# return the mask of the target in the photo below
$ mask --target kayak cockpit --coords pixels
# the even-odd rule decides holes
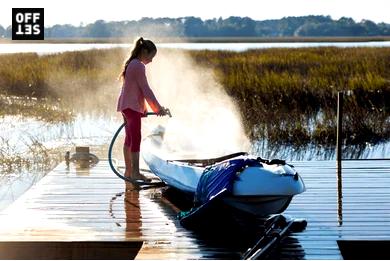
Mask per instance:
[[[216,164],[221,162],[227,160],[241,156],[246,156],[249,154],[245,152],[238,152],[236,153],[235,153],[227,155],[221,157],[206,159],[186,159],[172,160],[168,160],[168,162],[181,162],[189,164],[187,165],[192,165],[200,167],[204,167]]]

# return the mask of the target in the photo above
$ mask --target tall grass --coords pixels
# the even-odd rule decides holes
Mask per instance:
[[[298,146],[312,142],[319,144],[335,144],[335,113],[337,92],[351,90],[351,95],[346,97],[344,127],[346,134],[345,141],[349,144],[361,144],[367,142],[376,143],[390,139],[390,48],[330,48],[277,49],[251,50],[243,53],[219,51],[200,51],[192,52],[192,56],[200,63],[213,68],[216,74],[229,94],[235,98],[239,104],[251,137],[255,139],[266,136],[272,143],[290,143]]]
[[[22,115],[26,117],[32,117],[46,122],[53,123],[69,122],[74,118],[74,114],[71,109],[66,109],[64,105],[60,99],[37,98],[33,97],[24,97],[12,96],[0,95],[0,116],[5,115]]]
[[[0,138],[0,173],[5,174],[17,171],[21,172],[24,171],[32,171],[37,170],[46,172],[54,168],[63,158],[63,151],[61,151],[61,148],[57,148],[51,149],[46,147],[34,137],[30,137],[31,141],[28,145],[26,151],[22,152],[14,145],[9,144],[9,141],[1,137]]]
[[[345,143],[352,144],[376,143],[390,139],[390,48],[298,48],[250,50],[245,52],[221,51],[188,51],[196,62],[212,69],[230,96],[234,98],[241,110],[247,132],[253,140],[265,138],[274,144],[291,144],[298,147],[312,143],[324,145],[335,145],[335,112],[337,91],[352,90],[352,95],[347,97],[345,103],[345,120],[344,125],[346,132]],[[123,49],[116,48],[108,50],[93,50],[40,56],[36,54],[20,54],[0,55],[0,94],[7,96],[13,95],[54,101],[64,112],[74,110],[78,106],[86,106],[86,102],[93,96],[101,106],[94,109],[113,110],[118,91],[119,84],[116,80],[125,57]],[[97,91],[103,95],[96,96]],[[2,107],[0,113],[5,113]]]
[[[215,68],[216,73],[228,92],[238,99],[248,101],[262,107],[267,111],[275,107],[311,112],[326,108],[334,108],[336,92],[342,90],[353,90],[358,94],[357,98],[361,102],[360,106],[369,108],[373,105],[383,109],[389,110],[389,104],[384,102],[390,93],[390,48],[328,48],[271,49],[255,50],[245,52],[205,51],[191,52],[198,62]]]
[[[40,56],[34,53],[0,55],[0,94],[4,97],[14,96],[23,97],[34,98],[39,101],[37,105],[44,103],[49,105],[52,109],[55,108],[62,110],[65,118],[68,113],[78,109],[82,110],[90,105],[86,103],[91,99],[101,99],[98,101],[94,100],[93,103],[101,102],[98,110],[107,105],[104,99],[113,99],[117,96],[118,91],[113,92],[111,86],[118,86],[119,84],[116,80],[119,71],[123,60],[123,50],[119,49],[112,50],[94,50],[75,52],[70,52]],[[45,115],[51,115],[51,113],[58,113],[58,111],[52,110]],[[101,95],[96,95],[96,92],[101,92]],[[3,100],[3,104],[7,103]],[[5,110],[3,108],[0,113]]]

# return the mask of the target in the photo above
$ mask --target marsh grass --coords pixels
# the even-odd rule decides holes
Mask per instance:
[[[62,104],[60,100],[49,99],[45,98],[25,97],[10,96],[0,95],[0,116],[5,115],[21,115],[50,123],[70,122],[74,118],[74,114],[73,110],[68,109]]]
[[[374,144],[389,141],[390,135],[390,48],[344,48],[322,47],[320,48],[290,48],[249,50],[244,52],[222,51],[187,51],[196,63],[211,69],[228,94],[232,97],[239,106],[248,136],[254,141],[267,139],[268,143],[275,146],[293,146],[297,148],[313,145],[334,148],[336,128],[335,124],[337,91],[351,90],[352,95],[346,97],[343,127],[345,131],[344,145]],[[96,50],[69,52],[41,56],[36,54],[18,54],[0,55],[0,93],[5,97],[23,97],[22,102],[15,100],[8,103],[0,98],[0,114],[10,114],[14,113],[50,120],[65,121],[71,119],[75,110],[82,111],[96,111],[101,114],[111,115],[118,92],[117,77],[125,57],[125,51],[119,48],[104,50]],[[97,106],[90,106],[88,101],[92,99]]]
[[[345,144],[358,145],[366,143],[377,143],[390,140],[390,48],[328,48],[273,49],[251,50],[243,53],[220,51],[196,51],[191,54],[197,62],[214,69],[215,73],[229,94],[234,97],[240,106],[247,130],[253,140],[265,137],[272,143],[277,145],[288,144],[298,147],[314,143],[318,145],[327,145],[334,146],[336,129],[335,125],[337,92],[350,90],[351,95],[345,98],[345,106],[343,128],[345,132]]]
[[[110,50],[93,50],[73,52],[68,52],[41,56],[34,53],[0,55],[0,94],[7,97],[12,96],[32,98],[40,101],[34,105],[37,105],[38,114],[45,115],[45,113],[58,112],[59,110],[72,112],[76,109],[82,110],[88,108],[87,102],[91,97],[100,99],[99,101],[93,100],[95,104],[100,101],[100,105],[98,109],[104,107],[106,99],[116,97],[119,91],[107,88],[111,86],[118,86],[117,77],[124,58],[122,49],[117,48]],[[54,110],[46,108],[47,104],[57,106],[58,110]],[[101,95],[97,96],[96,92],[101,92]]]
[[[24,171],[34,171],[45,172],[50,170],[54,168],[56,164],[63,159],[63,152],[60,150],[63,148],[47,148],[40,142],[36,138],[30,137],[32,142],[25,143],[27,150],[22,151],[15,145],[10,144],[9,141],[3,138],[0,138],[0,173],[4,174],[17,172],[20,173]]]
[[[51,170],[57,165],[64,160],[66,151],[73,153],[75,153],[76,144],[71,139],[60,146],[54,147],[47,147],[40,139],[40,137],[36,136],[28,135],[28,137],[24,137],[23,146],[23,150],[19,149],[21,144],[12,144],[6,139],[0,136],[0,175],[12,173],[20,173],[29,172],[46,173]],[[103,158],[107,158],[107,147],[105,143],[104,145],[89,145],[90,151],[101,159]],[[113,156],[118,157],[122,152],[119,147],[114,149]]]

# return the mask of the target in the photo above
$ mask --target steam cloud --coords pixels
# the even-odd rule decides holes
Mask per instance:
[[[195,64],[184,51],[160,49],[152,63],[147,65],[148,81],[162,106],[170,108],[173,117],[169,119],[166,117],[162,118],[150,117],[143,122],[143,135],[147,135],[159,123],[165,127],[164,146],[176,152],[179,157],[207,158],[220,156],[240,151],[248,151],[250,145],[249,140],[245,134],[237,107],[213,76],[212,70]]]
[[[149,117],[142,120],[144,138],[159,125],[165,126],[164,146],[170,151],[168,157],[195,158],[206,158],[220,156],[240,151],[248,151],[250,144],[249,140],[245,134],[241,121],[240,113],[234,103],[214,77],[213,70],[196,64],[186,51],[158,48],[158,52],[152,63],[147,65],[148,81],[161,104],[170,109],[173,117]],[[92,86],[91,91],[84,91],[80,93],[80,88],[85,88],[86,79],[66,71],[61,72],[46,79],[47,83],[62,97],[69,99],[76,110],[85,113],[96,110],[97,115],[108,117],[122,120],[121,114],[115,111],[121,84],[114,77],[111,83],[103,82]],[[122,65],[117,68],[112,61],[113,57],[96,60],[100,68],[110,76],[101,75],[102,79],[118,76]],[[130,50],[126,48],[119,53],[123,60],[128,58]],[[117,145],[121,144],[124,135],[122,135]],[[112,129],[108,128],[109,136]]]

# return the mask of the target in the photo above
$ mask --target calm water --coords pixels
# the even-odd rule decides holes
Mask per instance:
[[[242,51],[250,49],[275,48],[296,48],[319,47],[339,47],[343,48],[348,47],[390,47],[390,41],[373,41],[369,42],[306,42],[280,43],[276,42],[272,43],[166,43],[156,44],[160,48],[174,48],[192,50],[202,50],[206,49],[211,50],[219,50]],[[36,44],[21,44],[0,44],[0,53],[18,53],[35,52],[39,54],[47,54],[71,51],[80,51],[92,49],[107,49],[117,47],[129,48],[131,44],[86,44],[48,44],[44,43]]]
[[[9,115],[0,117],[0,127],[1,131],[0,136],[0,156],[10,157],[20,155],[23,157],[29,156],[31,161],[44,161],[43,151],[58,147],[62,156],[66,151],[77,146],[90,146],[92,153],[96,154],[101,158],[106,158],[106,154],[102,153],[98,154],[93,148],[106,147],[119,123],[113,119],[104,118],[78,114],[72,122],[66,123],[58,123],[54,124],[41,121],[36,119]],[[0,211],[6,207],[38,181],[45,175],[44,166],[37,162],[36,166],[32,166],[32,168],[22,168],[14,167],[13,172],[9,173],[0,169]],[[32,145],[38,143],[44,150],[39,150],[31,149]],[[54,155],[49,155],[45,157],[54,157]],[[33,156],[30,154],[38,154]]]
[[[63,153],[69,148],[73,148],[76,146],[100,146],[105,150],[100,155],[91,148],[91,152],[97,154],[101,158],[106,158],[107,148],[113,134],[121,123],[121,119],[117,118],[112,118],[92,116],[79,114],[72,122],[52,124],[33,119],[28,119],[18,116],[10,116],[0,117],[0,144],[3,149],[7,149],[10,155],[21,153],[28,151],[29,146],[36,140],[46,148],[63,148]],[[335,160],[335,155],[334,149],[324,148],[316,146],[311,146],[300,148],[295,148],[291,146],[274,146],[269,144],[265,141],[254,142],[251,153],[266,158],[276,158],[285,159],[290,162],[297,160],[324,160],[326,159]],[[11,203],[40,179],[45,173],[38,169],[29,170],[17,170],[13,173],[5,174],[0,174],[0,211]],[[367,144],[361,147],[350,147],[344,149],[344,158],[390,158],[390,142],[381,144],[375,145]],[[120,150],[122,141],[119,139],[116,145],[115,157],[121,158]],[[3,144],[6,140],[7,144]]]

